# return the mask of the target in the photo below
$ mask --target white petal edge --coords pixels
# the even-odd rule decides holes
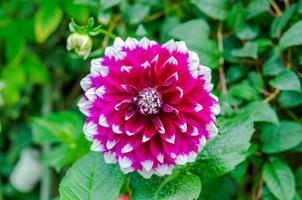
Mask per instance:
[[[151,160],[146,160],[142,162],[141,163],[141,164],[146,171],[150,171],[152,169],[153,165],[153,161]]]
[[[107,151],[108,152],[104,152],[104,160],[107,164],[116,163],[117,162],[116,159],[116,153],[115,152]]]

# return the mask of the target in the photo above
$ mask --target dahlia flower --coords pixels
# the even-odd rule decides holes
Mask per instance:
[[[213,87],[211,83],[211,70],[207,67],[200,65],[198,56],[195,52],[189,51],[184,42],[171,40],[162,45],[143,37],[140,41],[133,38],[128,38],[124,41],[117,37],[112,46],[106,48],[104,57],[92,60],[90,73],[81,82],[81,86],[85,92],[78,104],[80,111],[87,116],[83,129],[87,139],[93,142],[91,147],[92,151],[103,152],[105,163],[118,163],[124,173],[138,171],[143,177],[148,178],[155,174],[160,176],[172,173],[173,167],[177,165],[183,165],[189,162],[194,162],[198,153],[206,145],[206,140],[216,135],[218,131],[215,122],[215,117],[220,111],[217,97],[210,93]]]

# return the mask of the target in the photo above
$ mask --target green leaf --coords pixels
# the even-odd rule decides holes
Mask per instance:
[[[195,2],[194,2],[198,8],[200,10],[204,13],[210,17],[214,19],[223,20],[226,18],[228,10],[228,4],[226,0],[195,0]]]
[[[146,5],[141,3],[138,3],[127,7],[127,9],[123,14],[124,19],[128,21],[131,24],[137,24],[141,22],[148,14],[150,10],[150,5]]]
[[[247,105],[242,111],[246,112],[250,112],[251,114],[252,119],[257,122],[270,122],[278,125],[279,123],[278,117],[275,111],[271,108],[269,104],[264,103],[260,101],[256,101]]]
[[[171,30],[179,24],[180,24],[179,19],[177,17],[173,16],[174,17],[167,17],[163,22],[161,27],[160,28],[160,41],[163,43],[168,40],[171,39],[170,32]]]
[[[273,80],[269,81],[269,83],[271,86],[280,90],[292,91],[296,91],[300,92],[301,90],[301,86],[300,81],[296,74],[293,71],[289,70],[283,70],[281,73],[276,76]]]
[[[105,10],[106,9],[110,8],[117,5],[123,1],[121,0],[109,0],[111,1],[105,0],[100,0],[100,5],[101,9]]]
[[[279,37],[281,34],[282,29],[285,27],[294,13],[296,9],[296,5],[294,5],[284,11],[282,15],[274,19],[271,25],[270,32],[271,37]]]
[[[256,88],[258,92],[262,91],[262,90],[264,87],[264,81],[260,73],[258,73],[254,71],[250,72],[248,75],[248,79],[251,86],[255,87],[255,90]]]
[[[302,104],[302,93],[298,92],[290,91],[282,91],[278,99],[278,102],[285,108],[292,108],[298,106]]]
[[[301,190],[302,188],[302,164],[295,172],[295,177],[297,188]]]
[[[118,197],[120,189],[124,181],[124,176],[119,170],[117,165],[110,165],[105,163],[103,159],[102,154],[93,152],[95,153],[90,153],[75,163],[68,171],[60,184],[59,190],[60,194],[60,198],[63,200],[100,200],[98,199],[107,200],[116,200]]]
[[[34,54],[29,54],[27,55],[26,55],[25,59],[22,65],[24,68],[26,72],[27,78],[28,79],[30,83],[37,84],[43,84],[47,82],[48,80],[48,72],[46,67],[43,62],[39,59],[39,57]]]
[[[208,66],[213,69],[215,69],[219,67],[219,61],[218,63],[219,57],[218,47],[216,42],[217,41],[215,41],[208,39],[203,39],[205,40],[196,41],[193,43],[188,43],[188,48],[189,46],[190,50],[195,51],[198,55],[200,59],[200,64],[207,66]]]
[[[241,82],[243,83],[237,84],[232,86],[229,91],[232,96],[249,101],[252,101],[257,99],[257,92],[254,87],[253,87],[249,84],[245,82]]]
[[[269,4],[268,0],[252,0],[248,5],[245,11],[246,13],[247,18],[250,19],[257,16],[258,15],[262,13],[267,11],[270,7],[270,2]]]
[[[63,14],[62,10],[58,6],[55,1],[43,1],[43,3],[40,7],[35,16],[34,27],[36,38],[39,43],[43,43],[58,27],[61,21]]]
[[[259,27],[258,26],[254,26],[245,24],[241,27],[236,29],[236,35],[239,39],[244,40],[250,40],[256,38],[260,31]]]
[[[170,176],[163,178],[155,176],[148,180],[145,179],[139,175],[135,175],[131,177],[130,182],[133,191],[131,199],[134,200],[148,199],[157,200],[192,200],[197,199],[200,193],[201,189],[201,182],[199,177],[195,175],[188,172],[182,172],[178,173],[174,173]]]
[[[170,31],[169,35],[177,39],[185,41],[190,50],[195,51],[198,55],[200,59],[201,64],[208,66],[212,68],[217,68],[219,65],[218,61],[219,57],[218,49],[217,47],[217,43],[209,38],[210,28],[207,22],[206,22],[202,19],[195,19],[183,23],[178,25]]]
[[[170,32],[169,35],[177,39],[183,40],[190,44],[193,44],[194,42],[201,41],[208,37],[210,32],[210,28],[207,22],[202,19],[195,19],[191,20],[175,26]]]
[[[255,59],[259,58],[258,57],[258,47],[257,43],[253,42],[248,42],[246,43],[245,43],[243,47],[239,49],[235,49],[231,51],[232,56],[237,57],[238,57],[242,58],[247,57]]]
[[[262,151],[269,154],[272,153],[276,153],[286,151],[291,149],[298,145],[302,142],[302,125],[299,124],[291,121],[280,121],[280,125],[267,124],[261,129],[261,133],[260,137],[262,145]]]
[[[302,29],[302,21],[299,21],[289,28],[282,36],[279,43],[281,47],[282,48],[284,49],[288,47],[300,45],[302,44],[302,39],[301,35]]]
[[[249,118],[244,117],[240,115],[236,118],[230,119],[226,123],[227,126],[220,130],[222,133],[210,141],[208,143],[198,156],[196,161],[191,167],[192,171],[200,176],[205,177],[214,177],[222,175],[232,170],[239,164],[245,160],[247,155],[247,152],[250,146],[250,140],[253,134],[254,130],[253,125],[253,121]]]
[[[244,8],[241,2],[239,3],[235,3],[237,4],[233,5],[231,10],[228,14],[226,20],[228,26],[233,28],[236,32],[238,30],[236,29],[243,27],[245,24],[245,16],[244,12],[241,11],[245,9]]]
[[[81,118],[76,113],[70,112],[56,112],[58,113],[53,113],[43,117],[39,117],[33,118],[31,125],[33,134],[33,138],[34,142],[39,144],[57,142],[63,142],[70,145],[74,143],[76,138],[82,133],[82,125],[83,123]]]
[[[294,176],[289,166],[286,164],[280,161],[273,161],[273,162],[265,164],[262,171],[263,178],[267,186],[271,192],[277,199],[282,200],[292,200],[295,194],[295,183]]]
[[[266,60],[263,65],[263,74],[266,76],[275,76],[279,74],[280,72],[284,70],[284,67],[280,57],[280,53],[278,49],[274,48],[270,53],[270,57],[267,59]]]

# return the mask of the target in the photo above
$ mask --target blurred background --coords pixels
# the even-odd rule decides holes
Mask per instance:
[[[295,185],[289,187],[295,191],[295,200],[301,199],[302,189],[302,140],[301,113],[302,95],[301,90],[302,64],[302,1],[295,0],[117,0],[0,0],[0,187],[0,199],[32,200],[39,199],[45,200],[58,198],[58,187],[61,179],[69,166],[89,151],[89,145],[82,133],[83,117],[78,111],[76,105],[82,93],[79,82],[89,71],[90,59],[101,56],[106,46],[111,45],[113,37],[118,36],[124,39],[129,36],[139,38],[144,36],[162,43],[172,38],[186,41],[190,49],[198,53],[201,64],[210,66],[213,71],[214,92],[219,96],[222,109],[222,116],[233,116],[244,110],[251,110],[257,124],[249,159],[241,164],[229,174],[216,179],[205,180],[200,198],[209,200],[220,199],[277,199],[262,181],[261,167],[270,156],[283,159],[295,180]],[[277,142],[271,144],[271,139]]]

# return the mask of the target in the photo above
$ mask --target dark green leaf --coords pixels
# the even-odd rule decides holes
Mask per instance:
[[[130,199],[135,200],[147,199],[158,200],[192,200],[197,199],[200,193],[201,189],[201,182],[198,176],[195,175],[188,172],[181,172],[179,173],[175,173],[170,176],[164,178],[156,177],[152,177],[151,179],[147,180],[140,176],[136,175],[131,177],[131,185],[133,189],[132,198]]]
[[[273,162],[265,164],[262,171],[264,181],[271,192],[277,199],[282,200],[292,200],[295,194],[295,182],[293,174],[291,170],[288,165],[280,161],[273,161]]]
[[[262,145],[262,148],[263,152],[268,153],[276,153],[286,151],[291,149],[298,145],[298,144],[302,142],[302,125],[299,124],[291,121],[280,121],[280,125],[267,124],[261,129],[261,133],[260,137]]]
[[[280,57],[280,53],[278,49],[274,48],[271,52],[271,54],[269,58],[264,62],[263,69],[263,74],[267,76],[275,76],[279,74],[280,72],[284,70],[284,67]]]
[[[301,90],[301,86],[300,81],[296,74],[293,71],[289,70],[284,70],[279,74],[272,80],[269,82],[271,86],[280,90],[292,91],[296,91],[300,92]]]
[[[278,99],[278,101],[283,107],[288,108],[292,108],[298,106],[302,104],[302,93],[298,92],[290,91],[282,91]]]
[[[68,171],[60,184],[59,190],[60,194],[60,198],[63,200],[99,200],[100,198],[103,200],[117,200],[120,189],[124,181],[124,177],[116,165],[110,165],[105,163],[101,153],[90,153],[75,163]]]
[[[279,37],[281,34],[282,29],[285,27],[294,13],[296,9],[296,5],[294,5],[289,8],[280,16],[274,19],[272,24],[271,25],[270,33],[271,37]]]
[[[257,92],[254,87],[253,87],[249,84],[245,82],[240,83],[242,84],[237,84],[232,86],[229,91],[232,96],[249,101],[256,100],[257,98]]]
[[[246,159],[246,154],[250,146],[250,140],[254,131],[252,119],[240,118],[235,118],[228,123],[231,128],[225,127],[223,132],[218,136],[207,143],[206,148],[201,151],[196,161],[192,166],[192,170],[196,173],[203,177],[214,177],[219,176],[232,170],[240,163]],[[233,120],[236,123],[232,123]]]

